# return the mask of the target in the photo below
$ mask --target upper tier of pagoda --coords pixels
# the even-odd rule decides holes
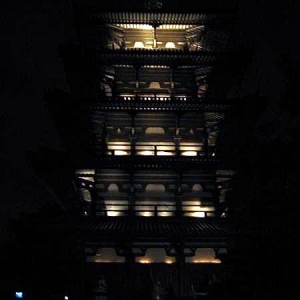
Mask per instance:
[[[94,7],[81,7],[75,9],[77,27],[81,45],[92,47],[111,49],[117,50],[146,49],[157,50],[172,49],[190,51],[203,51],[224,52],[229,38],[233,21],[233,14],[228,12],[213,11],[209,12],[177,12],[137,10],[117,11],[113,10],[107,11],[100,10]]]
[[[78,45],[61,45],[61,54],[70,86],[74,95],[87,99],[96,99],[102,102],[118,100],[164,100],[168,101],[184,100],[193,101],[207,97],[216,98],[224,98],[231,86],[242,73],[248,62],[249,54],[245,49],[232,50],[228,51],[228,45],[234,22],[233,12],[221,9],[203,8],[203,10],[185,9],[181,10],[147,9],[137,6],[128,10],[100,8],[80,5],[75,7],[76,26],[79,40]]]

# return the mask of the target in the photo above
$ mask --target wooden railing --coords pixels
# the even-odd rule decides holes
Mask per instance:
[[[108,141],[107,150],[107,155],[118,156],[127,156],[132,155],[145,156],[183,156],[206,157],[215,157],[214,149],[214,145],[210,145],[206,146],[203,142],[195,142],[196,139],[200,140],[204,138],[197,136],[193,137],[193,141],[190,136],[189,138],[178,136],[179,137],[173,136],[173,140],[166,141],[166,144],[153,145],[153,142],[149,141],[141,142],[137,142],[133,145],[130,145],[130,140],[129,136],[127,142],[114,143],[110,145]],[[185,139],[185,142],[180,141],[181,139]],[[178,144],[176,144],[176,139],[178,139]],[[121,150],[123,152],[117,152]],[[191,142],[188,141],[190,138]]]
[[[95,213],[98,216],[110,216],[114,217],[123,216],[129,216],[152,217],[171,217],[175,216],[192,217],[204,218],[209,217],[215,217],[215,206],[211,205],[202,206],[198,205],[183,204],[179,205],[175,204],[164,204],[150,203],[144,204],[138,203],[134,204],[122,203],[124,204],[117,203],[105,204],[105,200],[102,205],[97,205]]]

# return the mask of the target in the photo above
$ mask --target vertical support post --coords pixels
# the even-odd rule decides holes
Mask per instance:
[[[138,89],[139,89],[139,66],[135,66],[135,88]]]
[[[157,28],[160,26],[157,24],[152,24],[153,30],[153,48],[157,48]]]
[[[174,96],[175,92],[175,71],[176,67],[175,65],[171,65],[170,68],[170,84],[171,96],[171,100],[175,100]]]
[[[175,133],[174,137],[175,149],[175,156],[180,156],[180,148],[179,150],[180,138],[181,140],[179,133],[179,126],[180,114],[176,114],[176,118]]]
[[[181,217],[183,213],[182,202],[182,175],[180,172],[179,177],[177,182],[176,199],[176,215],[177,217]]]
[[[207,160],[208,156],[208,140],[209,136],[206,124],[204,126],[203,139],[204,137],[204,151],[205,157]]]
[[[128,215],[130,216],[134,216],[135,214],[134,204],[135,200],[135,194],[134,190],[133,177],[132,170],[130,170],[130,190],[128,200]]]
[[[171,75],[170,73],[170,85],[172,91],[174,88],[174,71],[175,67],[173,66],[171,66],[170,71]]]
[[[131,131],[129,137],[130,142],[130,146],[131,156],[134,156],[135,154],[135,144],[136,140],[135,129],[135,113],[131,113]]]

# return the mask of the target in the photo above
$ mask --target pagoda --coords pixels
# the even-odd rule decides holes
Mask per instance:
[[[238,163],[230,129],[235,125],[233,116],[249,99],[236,99],[228,96],[242,75],[249,58],[248,52],[230,48],[230,38],[235,19],[234,8],[214,7],[206,3],[183,8],[167,1],[146,1],[135,6],[125,3],[108,3],[97,6],[74,4],[75,24],[78,36],[78,44],[61,44],[59,49],[70,90],[53,90],[46,93],[45,100],[65,146],[65,154],[45,148],[32,156],[33,165],[44,180],[49,183],[55,192],[62,212],[48,211],[39,218],[40,226],[24,224],[43,238],[50,231],[57,244],[69,251],[54,252],[63,260],[69,253],[72,258],[62,264],[65,277],[71,269],[74,278],[69,280],[66,288],[74,299],[108,300],[155,299],[223,299],[226,295],[226,284],[233,277],[230,261],[236,238],[240,235],[235,216],[239,213],[233,195]],[[45,240],[46,246],[53,240]]]

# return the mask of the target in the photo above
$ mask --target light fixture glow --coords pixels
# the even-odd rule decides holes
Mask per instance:
[[[109,141],[108,145],[109,149],[114,150],[125,150],[129,149],[129,144],[128,142],[114,141]]]
[[[181,155],[184,156],[197,156],[197,152],[195,151],[184,151],[186,152],[182,152]]]
[[[173,156],[176,154],[173,152],[159,151],[157,152],[157,156]]]
[[[18,299],[23,299],[23,292],[15,292],[15,298]]]
[[[121,156],[128,155],[130,154],[126,151],[117,150],[113,153],[117,156]]]
[[[86,174],[84,175],[91,174],[95,174],[95,170],[93,169],[78,169],[77,171],[76,169],[76,174]]]
[[[173,213],[171,212],[162,211],[164,212],[159,212],[158,214],[159,216],[164,217],[173,216]]]
[[[165,260],[166,265],[167,264],[171,264],[175,262],[174,261],[170,259],[169,259]]]
[[[152,216],[152,212],[141,212],[140,215],[145,217],[149,217]]]
[[[116,217],[116,216],[120,216],[120,212],[114,211],[107,211],[107,216]]]
[[[165,48],[176,48],[174,42],[167,42],[165,46]]]
[[[160,25],[158,29],[173,30],[183,30],[188,29],[193,27],[195,25],[185,24],[162,24],[164,25]],[[114,24],[117,26],[126,29],[134,29],[149,30],[153,30],[153,26],[146,24]],[[203,27],[205,26],[200,26]]]
[[[148,264],[152,262],[148,259],[140,259],[136,262],[144,264]]]
[[[205,212],[201,211],[202,212],[195,212],[191,215],[194,217],[203,218],[205,217]]]
[[[137,154],[145,156],[150,156],[154,155],[154,152],[153,151],[149,151],[145,150],[147,151],[141,151],[137,153]]]
[[[152,81],[151,83],[150,81],[149,88],[152,89],[160,89],[160,83],[156,81]]]
[[[136,41],[134,44],[134,48],[145,48],[144,43],[140,41]]]
[[[221,263],[220,259],[213,259],[211,260],[193,260],[192,263],[213,263],[217,264]]]
[[[151,25],[145,24],[115,24],[118,26],[125,29],[134,29],[149,30],[153,30],[153,27]]]

